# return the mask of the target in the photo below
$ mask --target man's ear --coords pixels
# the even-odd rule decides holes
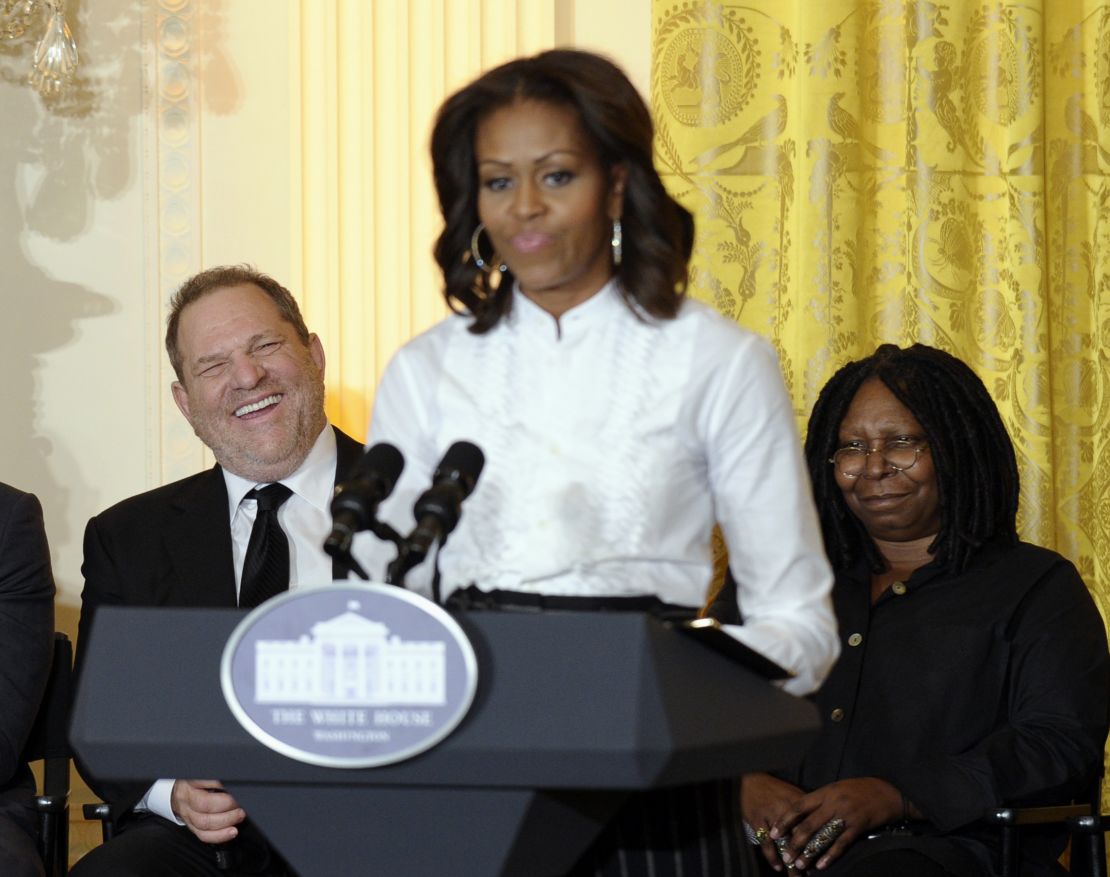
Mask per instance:
[[[188,393],[184,385],[179,381],[174,381],[171,385],[171,393],[176,404],[183,415],[190,424],[192,423],[190,412]]]
[[[310,356],[318,368],[323,378],[325,370],[326,360],[321,341],[316,333],[310,333],[308,347]]]
[[[620,218],[623,213],[624,196],[627,179],[627,168],[622,162],[613,166],[610,171],[610,186],[608,196],[608,210],[609,218],[615,220]]]

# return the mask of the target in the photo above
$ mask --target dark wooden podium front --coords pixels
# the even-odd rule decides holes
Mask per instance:
[[[682,636],[649,616],[631,613],[472,613],[456,616],[474,644],[479,666],[478,690],[472,709],[456,731],[430,751],[392,766],[351,770],[304,764],[265,748],[240,726],[222,698],[219,675],[223,646],[245,612],[233,610],[101,608],[96,615],[72,720],[71,741],[90,771],[106,779],[141,780],[162,777],[219,777],[270,840],[303,877],[366,874],[388,877],[517,875],[532,877],[565,874],[632,790],[704,781],[795,762],[820,725],[813,705],[782,692],[734,662]]]

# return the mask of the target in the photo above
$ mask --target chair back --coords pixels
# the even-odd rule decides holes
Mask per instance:
[[[71,755],[68,740],[69,713],[72,696],[72,645],[66,634],[57,631],[54,635],[52,663],[45,693],[23,753],[26,762],[43,761],[43,783],[33,802],[39,817],[39,851],[44,861],[46,877],[62,877],[68,872],[70,764]]]
[[[1101,812],[1102,800],[1102,775],[1099,782],[1096,786],[1091,797],[1091,809],[1088,815],[1071,816],[1067,820],[1071,837],[1069,860],[1069,873],[1091,877],[1107,877],[1107,867],[1106,834],[1110,829],[1110,814]]]

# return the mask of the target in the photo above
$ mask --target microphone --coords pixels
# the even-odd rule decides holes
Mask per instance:
[[[415,501],[413,513],[417,522],[414,529],[401,545],[398,556],[391,565],[387,577],[387,582],[402,583],[406,572],[425,558],[434,544],[444,544],[458,523],[461,512],[461,504],[471,493],[484,466],[484,453],[475,445],[466,441],[458,441],[451,445],[434,472],[431,486]]]
[[[366,450],[353,467],[349,479],[337,485],[330,507],[333,520],[332,529],[323,546],[326,553],[335,558],[349,561],[352,542],[356,533],[379,526],[376,516],[378,506],[392,491],[404,467],[404,458],[397,448],[387,443],[378,443]]]

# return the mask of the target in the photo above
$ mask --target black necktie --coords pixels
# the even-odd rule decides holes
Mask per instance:
[[[253,488],[243,499],[256,499],[257,511],[246,551],[240,588],[239,607],[251,608],[288,589],[289,583],[289,549],[288,540],[278,521],[278,509],[288,499],[292,492],[287,486],[276,482],[261,488]]]

